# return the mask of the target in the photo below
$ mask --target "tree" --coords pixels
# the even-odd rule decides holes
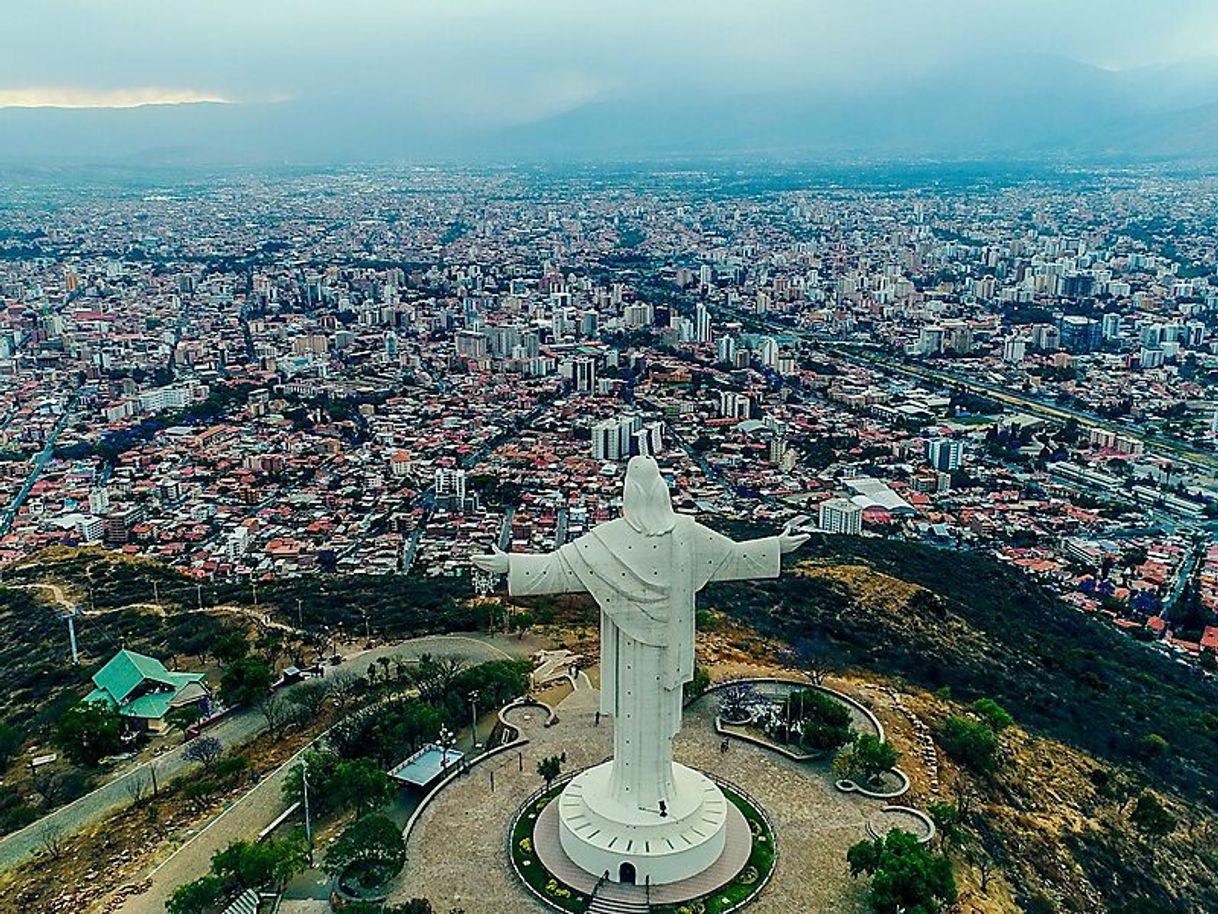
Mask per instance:
[[[726,722],[741,722],[749,719],[754,707],[761,699],[760,695],[755,687],[750,683],[732,683],[719,689],[716,696],[719,716]]]
[[[18,752],[24,742],[24,733],[17,728],[6,723],[0,723],[0,770],[6,768]]]
[[[314,720],[320,713],[330,695],[329,685],[323,680],[314,680],[297,685],[286,692],[287,701],[300,711],[297,716],[306,721]]]
[[[262,695],[256,699],[256,706],[266,722],[268,731],[275,737],[280,736],[298,717],[298,705],[293,704],[283,693],[276,692]]]
[[[954,714],[945,722],[941,735],[941,742],[950,757],[980,773],[991,773],[997,765],[998,740],[996,735],[989,725],[981,721],[974,721]]]
[[[232,631],[215,640],[214,645],[211,649],[211,653],[221,662],[232,664],[248,655],[250,647],[249,640],[243,632]]]
[[[974,702],[972,709],[996,734],[1014,723],[1013,717],[999,704],[991,698],[983,697]]]
[[[340,714],[344,713],[357,691],[358,677],[349,670],[340,670],[327,677],[329,697],[332,698]]]
[[[273,679],[272,671],[265,661],[255,656],[245,656],[233,662],[225,671],[221,679],[219,694],[222,702],[230,708],[248,704],[260,698],[268,692]]]
[[[704,667],[696,665],[691,680],[683,685],[683,697],[687,702],[704,694],[711,684],[710,672]]]
[[[341,834],[326,851],[323,863],[324,870],[334,876],[347,875],[367,886],[383,885],[401,870],[406,858],[405,846],[399,828],[388,818],[378,815],[371,815],[358,819]]]
[[[396,792],[393,781],[379,767],[373,759],[361,758],[339,763],[335,770],[331,785],[334,799],[341,808],[353,809],[358,817],[379,809],[391,802]]]
[[[952,804],[939,801],[932,801],[927,806],[927,812],[935,826],[939,841],[940,847],[954,847],[960,840],[962,836],[962,831],[960,810]]]
[[[1130,815],[1130,821],[1141,835],[1148,838],[1162,838],[1174,831],[1178,821],[1162,804],[1155,795],[1149,792],[1143,792],[1138,798]]]
[[[871,876],[869,904],[874,914],[937,914],[945,904],[954,904],[958,897],[951,862],[945,855],[932,853],[910,833],[898,829],[890,832],[882,839],[859,842],[848,850],[847,859],[853,877],[866,873]]]
[[[828,694],[815,690],[801,690],[788,695],[784,702],[784,719],[795,724],[800,745],[806,748],[821,751],[833,751],[850,740],[852,731],[850,713],[842,703]]]
[[[206,804],[206,800],[218,791],[220,786],[216,780],[205,778],[189,782],[183,789],[183,796],[195,809],[202,809]]]
[[[186,744],[181,753],[182,760],[189,762],[200,762],[205,772],[210,772],[223,753],[224,749],[222,742],[216,736],[198,736]]]
[[[882,774],[892,768],[899,758],[899,753],[889,742],[880,739],[873,734],[865,733],[856,735],[854,740],[839,753],[833,764],[834,771],[839,777],[860,778],[872,783],[876,782]]]
[[[45,854],[53,860],[58,860],[62,855],[67,839],[67,833],[63,825],[53,822],[48,822],[42,826],[39,832],[39,845]]]
[[[102,702],[82,702],[66,711],[60,719],[53,738],[55,743],[71,760],[95,768],[103,757],[118,753],[121,749],[121,718],[117,710]]]
[[[213,773],[217,779],[230,781],[247,772],[251,767],[249,759],[243,755],[232,755],[221,759],[216,763]]]
[[[822,685],[826,676],[837,671],[839,667],[839,656],[822,631],[817,631],[813,635],[799,639],[792,645],[793,658],[798,667],[806,673],[814,684]]]
[[[537,772],[546,782],[546,789],[549,790],[554,780],[561,774],[563,763],[562,757],[556,755],[547,757],[539,761],[536,767]]]
[[[297,832],[283,839],[252,842],[241,840],[233,842],[213,856],[211,864],[212,872],[223,880],[226,886],[237,892],[270,885],[281,891],[294,876],[308,867],[308,847],[303,835]]]
[[[512,613],[509,619],[509,627],[514,632],[522,639],[525,632],[535,623],[536,619],[533,613],[527,610],[521,610]]]
[[[1170,745],[1166,739],[1157,733],[1149,733],[1140,742],[1138,748],[1138,754],[1143,758],[1147,760],[1157,758],[1166,754],[1170,748]]]
[[[217,876],[210,874],[179,886],[175,889],[166,903],[166,914],[203,914],[218,906],[225,896],[223,881]]]
[[[166,713],[164,720],[171,728],[185,732],[201,720],[203,713],[202,709],[196,702],[172,708]]]
[[[303,766],[307,766],[310,804],[318,816],[342,809],[351,809],[361,816],[381,808],[391,802],[396,792],[393,781],[384,773],[372,758],[345,760],[332,752],[306,752],[303,761],[295,767],[284,783],[283,794],[286,802],[293,803],[303,801]]]

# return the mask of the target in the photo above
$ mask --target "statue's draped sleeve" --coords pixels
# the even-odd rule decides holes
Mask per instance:
[[[738,542],[698,524],[692,539],[696,545],[694,563],[695,576],[694,589],[699,591],[707,582],[775,578],[781,574],[781,549],[778,537],[768,537]]]
[[[587,589],[571,566],[566,553],[561,549],[553,552],[539,554],[513,553],[509,554],[508,588],[511,595],[516,596],[583,592]]]

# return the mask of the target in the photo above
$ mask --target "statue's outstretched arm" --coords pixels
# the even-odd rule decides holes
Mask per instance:
[[[725,554],[722,561],[710,577],[710,581],[744,580],[779,577],[781,567],[781,545],[779,537],[775,536],[736,542],[724,536]]]
[[[474,556],[472,560],[476,567],[488,572],[506,574],[508,578],[508,587],[510,595],[552,594],[585,592],[586,588],[572,569],[560,550],[543,554],[520,553],[504,553],[496,548],[491,555]]]
[[[708,530],[712,538],[707,551],[721,550],[722,562],[707,580],[715,581],[773,578],[779,577],[781,569],[781,555],[798,549],[809,539],[809,535],[799,531],[802,517],[786,525],[779,535],[738,542]]]

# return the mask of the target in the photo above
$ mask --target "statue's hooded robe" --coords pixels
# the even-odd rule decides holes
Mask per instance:
[[[693,678],[695,594],[711,580],[776,578],[780,571],[780,548],[777,536],[738,543],[672,510],[669,492],[650,458],[633,458],[627,476],[624,518],[602,524],[550,554],[534,555],[511,554],[508,588],[512,595],[589,592],[601,607],[601,711],[618,719],[615,735],[615,760],[638,753],[643,739],[633,738],[630,731],[665,741],[666,757],[671,760],[671,739],[680,729],[683,684]],[[655,689],[658,682],[660,694],[648,701]],[[631,686],[622,679],[629,670]],[[664,795],[663,785],[654,788]]]

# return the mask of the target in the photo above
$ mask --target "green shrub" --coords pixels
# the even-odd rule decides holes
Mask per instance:
[[[941,732],[940,739],[948,755],[954,760],[980,773],[991,773],[997,765],[998,742],[996,734],[986,723],[954,715],[947,719]]]

